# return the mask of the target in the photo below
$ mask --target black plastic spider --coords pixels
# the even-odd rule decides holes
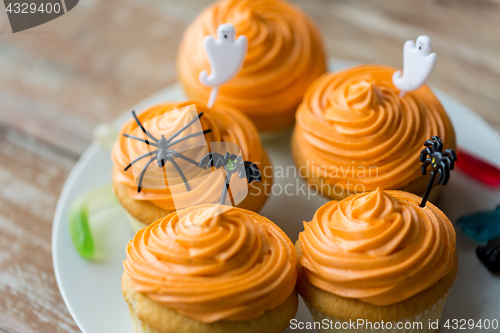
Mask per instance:
[[[261,173],[257,165],[249,161],[243,161],[243,157],[227,152],[224,156],[219,153],[208,153],[200,160],[199,166],[205,169],[209,167],[214,167],[218,169],[222,167],[226,171],[225,184],[221,197],[220,203],[221,205],[225,204],[226,198],[228,193],[230,181],[233,174],[238,173],[240,179],[246,176],[248,184],[254,181],[261,182],[262,180]],[[232,204],[234,206],[233,201]]]
[[[182,141],[211,132],[211,128],[206,130],[194,133],[173,141],[179,135],[202,117],[203,113],[198,114],[198,117],[195,118],[168,138],[165,138],[163,134],[159,140],[150,133],[150,132],[146,130],[137,117],[134,111],[131,112],[136,122],[141,129],[151,140],[141,138],[128,134],[123,134],[125,137],[139,141],[153,147],[157,148],[134,159],[124,170],[126,171],[135,163],[146,157],[152,156],[140,173],[138,185],[138,192],[141,193],[143,179],[146,171],[156,158],[158,167],[163,168],[168,160],[170,161],[181,177],[188,191],[192,190],[183,172],[177,163],[175,162],[174,157],[180,158],[198,167],[199,163],[192,159],[170,148]]]
[[[420,162],[423,162],[421,170],[422,175],[426,175],[428,166],[431,165],[432,168],[431,175],[427,188],[420,205],[421,207],[425,207],[430,191],[437,175],[439,172],[439,177],[436,183],[444,185],[448,183],[450,176],[450,170],[454,170],[454,163],[457,159],[455,151],[447,148],[443,153],[443,143],[439,136],[432,136],[431,140],[427,140],[424,144],[425,148],[420,152]]]
[[[476,248],[476,255],[487,268],[489,270],[494,273],[500,273],[500,237],[498,237],[492,240],[491,240],[484,246],[480,246]]]

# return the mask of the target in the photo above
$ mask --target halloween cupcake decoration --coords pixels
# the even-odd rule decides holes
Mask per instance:
[[[187,102],[181,103],[172,102],[154,106],[139,114],[134,114],[131,120],[124,125],[112,151],[113,169],[113,188],[120,202],[130,215],[133,228],[138,230],[176,210],[180,210],[198,204],[220,202],[226,175],[222,170],[200,167],[199,163],[207,153],[233,154],[240,156],[242,161],[251,161],[261,172],[262,182],[251,185],[245,180],[234,176],[230,182],[232,193],[236,198],[235,204],[243,208],[258,211],[270,194],[262,189],[272,183],[272,172],[265,170],[271,167],[266,153],[261,144],[256,130],[246,116],[231,108],[221,107],[210,109],[200,102]]]

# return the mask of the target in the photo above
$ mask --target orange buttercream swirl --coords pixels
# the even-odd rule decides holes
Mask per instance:
[[[428,86],[424,86],[401,97],[392,82],[392,75],[397,69],[374,65],[364,65],[337,72],[327,73],[316,80],[307,91],[296,115],[295,139],[301,154],[312,168],[313,173],[323,178],[330,184],[340,184],[348,192],[372,191],[379,187],[386,189],[395,189],[402,188],[420,175],[419,153],[425,141],[435,135],[442,137],[445,148],[450,146],[454,137],[452,126],[441,104]],[[358,184],[363,186],[355,188]]]
[[[132,279],[135,291],[147,294],[150,299],[176,311],[181,314],[205,323],[209,323],[221,320],[237,321],[253,319],[282,304],[293,292],[296,281],[296,255],[293,245],[285,233],[269,220],[255,213],[234,207],[213,218],[214,211],[221,208],[217,205],[201,205],[185,209],[181,217],[175,212],[139,231],[129,243],[126,250],[127,258],[124,262],[125,271]]]
[[[419,208],[421,198],[410,193],[399,191],[377,191],[352,196],[340,201],[332,201],[322,206],[316,213],[312,221],[304,223],[305,231],[299,235],[302,251],[302,255],[299,261],[304,268],[308,281],[317,287],[333,294],[348,298],[354,298],[379,306],[393,304],[407,299],[432,286],[451,270],[455,248],[455,231],[449,219],[436,207],[427,201],[426,208]]]
[[[298,8],[284,1],[278,0],[226,0],[219,1],[205,9],[188,28],[185,33],[180,48],[178,58],[178,69],[181,80],[187,87],[187,92],[194,91],[197,98],[208,99],[211,90],[198,82],[199,73],[205,69],[210,74],[210,66],[203,45],[204,36],[211,35],[217,38],[216,30],[219,25],[225,23],[233,24],[238,35],[245,35],[248,40],[248,51],[242,68],[238,75],[220,88],[217,102],[235,107],[249,115],[251,119],[286,113],[293,113],[300,102],[309,84],[326,70],[326,61],[324,47],[318,30],[312,21]]]
[[[222,177],[222,173],[213,174],[201,183],[199,181],[191,191],[185,191],[183,183],[175,184],[181,189],[173,191],[169,188],[144,188],[138,194],[137,185],[132,168],[125,171],[125,167],[131,162],[129,140],[122,135],[132,133],[138,126],[133,117],[122,127],[119,137],[112,150],[112,159],[115,167],[113,174],[114,179],[128,187],[128,195],[135,200],[146,200],[165,210],[172,211],[201,203],[216,202],[220,201],[221,188],[213,184],[220,184],[221,180],[215,178]],[[205,134],[206,143],[215,142],[231,142],[239,146],[244,160],[251,161],[259,166],[262,161],[263,151],[258,132],[249,119],[242,114],[230,108],[221,106],[214,109],[209,109],[202,103],[188,101],[183,103],[171,102],[155,106],[138,115],[139,119],[143,124],[165,113],[194,104],[198,113],[204,112],[204,116],[200,119],[203,130],[212,129],[209,133]],[[159,137],[164,125],[161,121],[149,122],[148,130],[154,135]],[[180,129],[185,123],[173,124]],[[144,145],[143,143],[133,141],[135,145]],[[171,193],[176,193],[175,201]],[[182,196],[177,195],[183,192]]]

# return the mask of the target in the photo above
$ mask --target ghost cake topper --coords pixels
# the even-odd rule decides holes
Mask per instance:
[[[220,86],[235,77],[242,67],[247,51],[247,39],[244,35],[240,35],[236,40],[236,30],[232,24],[226,23],[220,25],[217,30],[217,39],[211,36],[204,37],[204,47],[207,54],[211,69],[210,75],[206,71],[202,71],[199,75],[199,80],[201,84],[212,88],[207,105],[210,109],[214,105]]]
[[[430,178],[421,202],[420,207],[425,207],[429,195],[437,175],[439,174],[439,177],[436,183],[438,183],[444,186],[448,183],[450,176],[450,170],[454,170],[454,164],[457,159],[455,151],[451,149],[446,149],[443,153],[443,143],[439,136],[432,136],[431,140],[427,140],[424,144],[425,148],[420,152],[420,162],[423,162],[421,169],[421,174],[426,175],[428,166],[430,165],[432,169]]]
[[[253,163],[249,161],[243,161],[242,155],[238,156],[228,152],[224,155],[212,152],[205,155],[200,161],[199,166],[203,168],[214,167],[217,169],[223,168],[226,174],[224,187],[222,193],[220,202],[221,206],[225,204],[232,175],[238,173],[239,178],[247,178],[247,182],[250,183],[254,181],[261,182],[262,178],[259,168]],[[230,198],[232,200],[231,195]]]
[[[430,53],[431,47],[431,42],[429,36],[421,35],[416,39],[416,43],[412,40],[405,41],[403,56],[404,57],[403,72],[397,70],[392,77],[393,84],[400,90],[400,96],[403,97],[406,92],[415,90],[424,85],[434,69],[437,58],[436,53]]]

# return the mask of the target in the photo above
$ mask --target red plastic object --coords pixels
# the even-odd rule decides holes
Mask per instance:
[[[457,154],[457,159],[456,164],[458,168],[470,176],[483,183],[487,185],[495,187],[500,186],[500,170],[494,166],[470,154],[463,150],[459,150]]]

